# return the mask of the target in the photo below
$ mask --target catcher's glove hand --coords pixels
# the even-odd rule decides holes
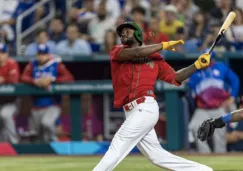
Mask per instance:
[[[212,138],[213,134],[215,129],[213,123],[213,119],[211,118],[206,120],[201,124],[201,125],[198,130],[197,133],[197,138],[201,140],[202,141],[204,141],[208,139]]]

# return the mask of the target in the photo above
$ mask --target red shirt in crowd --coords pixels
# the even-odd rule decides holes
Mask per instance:
[[[169,38],[167,34],[161,32],[157,34],[154,33],[150,31],[147,31],[144,36],[144,40],[145,44],[154,44],[158,43],[165,42],[169,41]]]
[[[155,53],[147,58],[140,59],[136,59],[132,61],[121,61],[117,60],[117,56],[123,49],[128,46],[122,45],[116,45],[112,50],[110,54],[111,66],[112,81],[114,92],[114,107],[119,108],[123,106],[123,105],[136,99],[143,96],[151,96],[155,97],[154,92],[154,86],[157,79],[176,85],[180,85],[174,79],[176,73],[172,67],[165,61],[159,53]]]
[[[0,77],[3,77],[4,78],[4,82],[2,83],[7,84],[18,83],[19,81],[19,67],[18,63],[14,60],[10,58],[8,58],[6,62],[1,66],[0,67]]]
[[[69,82],[74,80],[73,76],[67,69],[63,63],[59,62],[58,64],[58,68],[57,70],[58,74],[56,79],[55,82]],[[26,83],[33,84],[34,82],[34,78],[32,76],[33,70],[33,66],[31,61],[25,68],[25,69],[21,77],[21,80]],[[50,61],[52,58],[53,57],[50,57]]]

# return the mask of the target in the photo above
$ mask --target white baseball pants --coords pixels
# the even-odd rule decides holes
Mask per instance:
[[[31,113],[30,124],[30,128],[37,131],[37,132],[42,134],[42,140],[47,143],[51,141],[57,141],[56,132],[56,128],[55,123],[58,118],[59,117],[61,112],[60,107],[56,106],[50,106],[45,108],[36,110],[33,109]]]
[[[14,103],[9,103],[0,106],[0,117],[1,123],[2,125],[1,125],[0,136],[3,141],[8,141],[14,144],[18,143],[19,142],[19,138],[16,130],[15,123],[13,116],[16,114],[17,110],[17,105]]]
[[[158,120],[159,116],[159,108],[157,103],[153,97],[146,97],[145,102],[138,105],[132,110],[129,112],[125,112],[126,119],[120,128],[115,135],[108,150],[102,159],[98,164],[92,171],[112,171],[129,153],[136,145],[142,153],[145,156],[155,165],[159,167],[164,168],[171,170],[178,171],[212,171],[212,169],[204,165],[191,161],[185,159],[174,155],[168,152],[162,148],[158,140],[155,132],[154,127]]]

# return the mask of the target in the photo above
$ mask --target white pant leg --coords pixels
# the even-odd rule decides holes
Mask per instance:
[[[127,116],[125,121],[115,135],[108,150],[102,159],[94,169],[93,171],[110,171],[116,167],[129,153],[142,138],[152,129],[157,122],[158,120],[158,105],[157,103],[154,99],[153,102],[145,103],[139,105],[129,113],[126,113]]]
[[[19,138],[16,130],[15,123],[13,117],[17,110],[17,105],[13,103],[11,103],[3,105],[0,114],[0,116],[3,121],[4,125],[4,127],[7,137],[8,141],[9,141],[14,144],[19,142]]]
[[[45,110],[44,108],[42,109],[32,109],[31,112],[31,116],[29,118],[29,126],[31,131],[36,131],[38,134],[38,140],[41,140],[43,132],[42,128],[41,127],[41,122],[44,115]]]
[[[196,139],[198,129],[201,123],[205,120],[211,117],[208,111],[204,109],[196,109],[189,124],[189,131],[191,131],[191,132],[195,138]],[[197,146],[198,152],[203,153],[211,153],[211,150],[207,142],[208,141],[204,141],[204,142],[198,140],[197,142],[196,140],[196,144]]]
[[[137,146],[144,156],[145,156],[155,165],[159,167],[169,169],[175,171],[212,171],[212,169],[204,165],[185,159],[172,154],[163,149],[160,144],[157,138],[157,136],[154,129],[152,129],[138,144]]]
[[[45,142],[56,141],[57,141],[56,130],[56,128],[55,123],[58,118],[59,117],[61,112],[60,107],[56,106],[51,106],[47,108],[46,109],[44,113],[43,112],[43,117],[41,121],[41,124],[43,128],[43,139]]]

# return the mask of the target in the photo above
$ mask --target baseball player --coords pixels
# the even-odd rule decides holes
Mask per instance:
[[[13,117],[17,110],[17,101],[15,96],[8,96],[4,97],[0,97],[0,118],[1,124],[0,122],[1,127],[0,134],[2,140],[4,141],[8,141],[12,143],[18,143],[19,139],[17,135],[14,121]],[[19,67],[17,62],[9,57],[8,54],[7,47],[4,43],[0,43],[0,84],[15,84],[19,82]]]
[[[110,55],[111,68],[113,89],[114,89],[114,107],[119,108],[123,106],[126,118],[122,125],[115,135],[108,150],[102,159],[93,170],[96,171],[111,171],[121,162],[136,145],[142,153],[144,155],[155,165],[162,168],[179,171],[212,171],[212,169],[204,165],[187,160],[169,153],[162,148],[157,138],[154,127],[158,120],[159,116],[159,108],[155,98],[154,89],[154,85],[157,79],[179,86],[181,83],[197,70],[208,66],[210,62],[210,54],[202,54],[196,62],[188,67],[176,72],[171,67],[160,55],[158,52],[161,50],[174,50],[173,46],[175,45],[185,43],[181,40],[177,41],[164,42],[147,46],[143,45],[143,33],[137,24],[133,22],[127,22],[117,27],[117,34],[120,36],[122,44],[121,45],[117,45],[111,50]]]
[[[214,59],[216,55],[214,52],[211,55],[211,64],[207,69],[201,70],[196,71],[190,78],[188,84],[194,95],[197,106],[197,108],[194,113],[191,120],[189,125],[189,129],[193,135],[197,136],[198,125],[204,120],[208,118],[216,118],[222,116],[222,114],[234,108],[235,111],[236,107],[234,104],[234,99],[238,96],[239,88],[239,79],[237,75],[226,65],[222,62],[215,61]],[[213,140],[213,151],[219,153],[223,153],[227,151],[227,147],[225,138],[226,134],[226,129],[217,130],[214,135]],[[207,142],[195,141],[199,152],[204,153],[210,153],[211,150]],[[226,85],[230,87],[231,91],[226,90]]]
[[[30,62],[26,67],[21,77],[21,80],[26,83],[31,84],[43,88],[48,89],[51,83],[56,82],[69,82],[73,81],[73,77],[71,74],[61,62],[60,58],[54,58],[49,52],[48,47],[44,44],[40,44],[37,48],[37,52],[36,59]],[[31,113],[31,118],[30,127],[38,132],[42,134],[42,139],[44,142],[48,142],[57,140],[55,130],[55,123],[60,114],[61,95],[57,95],[53,96],[33,96],[33,107]]]

